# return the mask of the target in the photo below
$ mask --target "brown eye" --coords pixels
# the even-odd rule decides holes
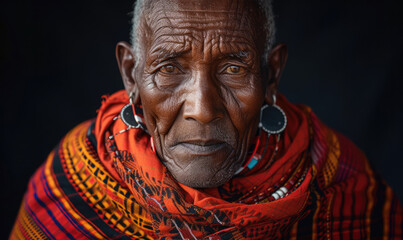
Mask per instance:
[[[226,68],[226,73],[231,74],[239,74],[244,72],[244,69],[242,67],[234,65],[232,65]]]
[[[179,72],[178,68],[174,67],[176,66],[170,65],[166,65],[162,67],[161,66],[160,71],[163,73],[177,73]]]

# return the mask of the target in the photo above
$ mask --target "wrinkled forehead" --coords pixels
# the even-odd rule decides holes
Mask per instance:
[[[155,0],[149,2],[148,6],[150,19],[154,17],[153,13],[163,13],[182,14],[187,16],[191,18],[195,16],[194,14],[199,15],[205,14],[205,16],[214,17],[214,15],[221,15],[242,16],[251,15],[247,17],[252,17],[257,15],[258,5],[257,7],[256,1],[250,0]]]
[[[159,0],[150,2],[146,12],[143,16],[149,31],[145,40],[147,45],[152,45],[159,41],[169,42],[168,36],[173,41],[183,41],[187,35],[191,34],[195,41],[204,42],[207,34],[212,38],[212,34],[220,37],[222,43],[231,42],[243,42],[251,44],[258,48],[260,42],[264,41],[262,32],[259,28],[263,24],[258,20],[261,20],[258,8],[255,1],[249,0],[173,0],[170,1]]]

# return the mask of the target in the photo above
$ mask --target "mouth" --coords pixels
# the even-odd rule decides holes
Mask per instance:
[[[227,146],[227,143],[222,141],[216,140],[188,140],[190,141],[185,141],[177,143],[172,147],[178,150],[184,151],[187,153],[192,155],[196,155],[203,156],[212,155],[218,152]]]

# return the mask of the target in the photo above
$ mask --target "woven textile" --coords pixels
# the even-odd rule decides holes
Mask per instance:
[[[193,189],[176,182],[151,149],[149,136],[140,130],[133,130],[108,138],[126,127],[122,121],[114,119],[128,100],[127,96],[122,90],[106,99],[95,121],[89,121],[79,125],[66,135],[31,179],[10,238],[15,239],[233,239],[402,239],[402,207],[391,189],[374,173],[363,154],[346,138],[323,125],[308,107],[291,105],[284,97],[279,96],[278,105],[285,110],[289,123],[281,139],[276,157],[273,157],[274,139],[262,134],[257,151],[263,157],[252,169],[237,176],[222,186],[212,189]],[[286,185],[288,190],[284,197],[276,200],[272,195]]]

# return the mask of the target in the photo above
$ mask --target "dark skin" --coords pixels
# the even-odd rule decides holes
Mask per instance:
[[[146,8],[140,23],[139,32],[141,39],[141,61],[135,62],[135,51],[128,43],[119,42],[116,49],[118,64],[126,90],[134,93],[134,99],[137,104],[142,103],[146,125],[154,140],[156,151],[159,157],[176,180],[185,185],[196,188],[218,187],[231,179],[247,157],[247,152],[256,135],[261,108],[265,103],[273,104],[273,96],[276,92],[281,73],[287,60],[287,47],[282,43],[273,48],[267,59],[267,66],[262,66],[260,59],[263,53],[265,40],[257,26],[261,26],[262,19],[257,13],[257,7],[249,1],[181,0],[172,1],[154,1],[151,8]]]

